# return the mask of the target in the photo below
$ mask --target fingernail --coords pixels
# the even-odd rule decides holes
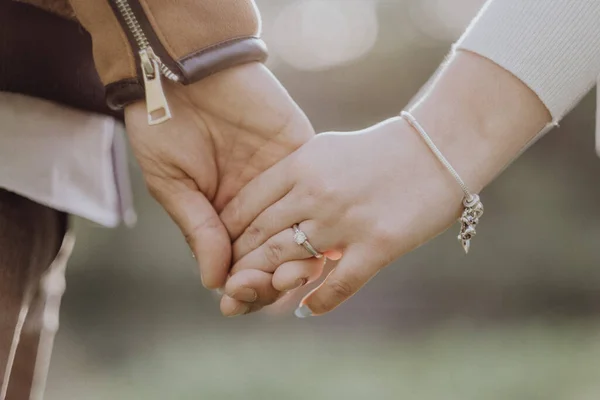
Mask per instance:
[[[239,304],[232,313],[227,316],[229,317],[234,317],[247,314],[250,310],[250,305],[246,304]]]
[[[307,278],[300,278],[302,279],[298,279],[295,283],[295,286],[294,286],[289,289],[290,291],[293,290],[297,289],[307,284],[308,280]]]
[[[214,291],[219,295],[221,295],[221,296],[225,294],[225,292],[224,288],[219,288]]]
[[[301,305],[296,309],[294,313],[297,318],[305,318],[309,317],[313,315],[313,313],[307,305]]]
[[[251,303],[257,300],[258,294],[257,296],[257,292],[253,289],[249,288],[242,288],[233,293],[231,297],[237,300]]]

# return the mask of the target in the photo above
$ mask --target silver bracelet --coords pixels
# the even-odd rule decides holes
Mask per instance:
[[[424,140],[427,145],[437,158],[451,174],[460,186],[464,194],[463,202],[464,210],[459,220],[461,227],[458,239],[461,243],[465,253],[468,253],[470,246],[470,241],[476,233],[476,227],[484,211],[483,205],[478,194],[472,194],[457,172],[443,155],[423,128],[410,112],[404,111],[399,115],[404,119],[417,131]]]

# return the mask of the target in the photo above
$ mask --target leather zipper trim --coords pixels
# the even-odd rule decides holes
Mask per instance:
[[[168,68],[175,73],[182,79],[181,83],[187,83],[179,65],[169,54],[156,34],[147,16],[138,0],[127,0],[128,3],[143,31],[153,51]],[[117,6],[114,0],[107,0],[127,37],[136,61],[137,79],[139,84],[143,87],[142,71],[141,70],[139,53],[140,49],[137,42]]]

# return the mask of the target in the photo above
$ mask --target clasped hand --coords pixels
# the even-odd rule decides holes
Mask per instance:
[[[306,117],[267,69],[259,64],[251,64],[226,71],[188,87],[168,86],[167,91],[174,118],[166,124],[148,127],[143,104],[132,105],[125,111],[128,134],[150,192],[162,205],[181,229],[199,263],[203,284],[210,289],[222,288],[221,312],[229,316],[246,314],[273,303],[284,293],[317,280],[323,273],[326,258],[341,260],[321,285],[304,299],[297,316],[320,315],[333,309],[352,295],[380,270],[397,258],[439,233],[453,221],[460,207],[461,193],[432,157],[426,156],[426,147],[403,120],[396,118],[359,132],[322,134],[316,137]],[[298,224],[315,248],[327,257],[316,259],[303,247],[294,242],[293,224]]]

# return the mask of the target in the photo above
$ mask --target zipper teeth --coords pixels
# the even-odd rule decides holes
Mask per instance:
[[[150,44],[133,11],[127,0],[114,0],[126,24],[133,36],[140,50],[143,50],[151,48]],[[168,79],[176,82],[180,80],[179,76],[172,71],[162,62],[158,56],[155,56],[162,74]]]
[[[163,75],[168,79],[172,81],[176,82],[180,81],[180,79],[178,75],[177,75],[173,72],[164,64],[159,60],[159,67]]]

